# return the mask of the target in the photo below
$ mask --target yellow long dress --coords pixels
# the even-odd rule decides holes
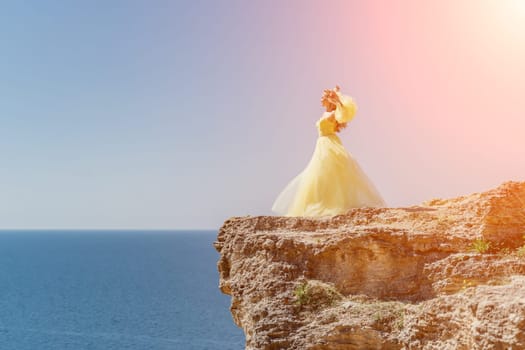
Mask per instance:
[[[330,216],[345,213],[351,208],[362,207],[383,207],[387,205],[374,185],[351,154],[347,152],[336,133],[337,124],[327,111],[316,123],[319,135],[312,157],[305,169],[288,183],[276,199],[272,207],[272,211],[282,216]],[[342,103],[336,106],[335,119],[341,123],[351,121],[356,113],[357,108],[352,98],[337,92]]]

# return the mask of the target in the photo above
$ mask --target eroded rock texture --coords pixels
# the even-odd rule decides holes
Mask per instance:
[[[525,242],[525,182],[506,182],[496,189],[451,199],[433,199],[418,206],[399,208],[356,208],[343,215],[321,218],[262,216],[229,218],[220,229],[215,246],[221,256],[218,264],[221,291],[232,296],[231,311],[235,323],[245,331],[247,349],[525,349],[525,248],[521,248]]]

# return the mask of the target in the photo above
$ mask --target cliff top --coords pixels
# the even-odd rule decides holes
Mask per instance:
[[[525,303],[525,240],[525,182],[508,181],[493,190],[447,199],[431,199],[416,206],[392,208],[354,208],[343,215],[319,218],[263,216],[231,217],[220,229],[215,246],[221,255],[218,265],[221,291],[232,296],[231,310],[234,321],[246,331],[246,349],[439,349],[452,348],[485,349],[525,345]]]

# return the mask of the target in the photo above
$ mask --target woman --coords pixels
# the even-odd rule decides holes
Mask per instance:
[[[326,89],[321,99],[322,105],[326,110],[316,124],[319,135],[313,155],[306,168],[298,175],[290,181],[274,202],[272,209],[275,213],[286,216],[330,216],[344,213],[352,208],[369,206],[374,207],[382,207],[387,205],[377,190],[356,161],[345,149],[336,133],[347,126],[348,122],[352,120],[357,110],[357,106],[351,97],[341,94],[340,86],[330,90]]]

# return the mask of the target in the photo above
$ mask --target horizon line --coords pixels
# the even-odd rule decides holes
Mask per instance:
[[[58,231],[218,231],[218,228],[0,228],[0,232],[3,231],[51,231],[49,230]]]

